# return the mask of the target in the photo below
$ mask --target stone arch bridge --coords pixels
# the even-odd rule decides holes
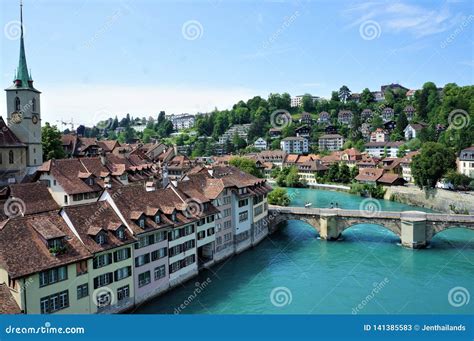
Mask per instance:
[[[268,216],[270,229],[274,231],[279,223],[289,220],[301,220],[306,222],[315,228],[319,233],[321,238],[327,240],[334,240],[338,239],[344,230],[354,225],[361,224],[375,224],[380,225],[391,231],[400,237],[403,246],[411,248],[422,248],[429,244],[434,235],[449,228],[455,228],[462,227],[474,230],[474,216],[470,215],[458,215],[431,213],[427,213],[419,211],[391,212],[393,211],[374,211],[335,209],[309,208],[299,207],[286,207],[269,205],[269,212]]]

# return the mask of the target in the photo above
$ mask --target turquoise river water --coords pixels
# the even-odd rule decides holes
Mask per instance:
[[[167,293],[137,308],[134,313],[187,314],[459,314],[474,313],[474,280],[474,231],[463,229],[450,229],[436,235],[428,249],[412,250],[401,247],[397,236],[381,226],[363,224],[354,226],[343,232],[343,241],[329,242],[319,239],[317,231],[302,221],[288,221],[256,247],[203,271],[196,277]],[[358,209],[363,198],[345,193],[310,189],[289,189],[293,206],[302,206],[307,202],[312,202],[313,207],[329,207],[332,201],[345,209]],[[420,209],[394,202],[379,200],[381,210],[399,211]]]

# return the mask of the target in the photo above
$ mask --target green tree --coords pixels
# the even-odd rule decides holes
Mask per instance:
[[[343,85],[339,90],[338,94],[339,98],[342,102],[346,103],[350,96],[351,96],[351,92],[349,88],[345,85]]]
[[[302,100],[302,106],[304,111],[309,112],[313,112],[315,109],[314,101],[312,95],[310,94],[304,94]]]
[[[455,153],[441,144],[433,142],[428,142],[423,144],[420,153],[414,156],[411,165],[411,169],[415,182],[418,187],[427,189],[431,188],[435,188],[437,182],[445,175],[448,170],[454,169],[456,165],[455,161],[456,157]]]
[[[260,178],[263,178],[263,176],[259,169],[257,168],[256,163],[254,160],[244,157],[234,157],[230,159],[229,164],[238,168],[243,171]]]
[[[341,164],[341,165],[339,168],[338,174],[338,178],[339,182],[346,183],[350,182],[351,178],[351,173],[349,167],[345,164]]]
[[[43,162],[52,159],[60,159],[65,157],[65,153],[62,146],[61,136],[60,132],[55,125],[51,126],[47,121],[42,128],[42,136],[41,136],[43,151]]]
[[[371,91],[367,88],[366,88],[362,91],[361,96],[361,102],[363,105],[365,107],[374,102],[375,100],[374,96]]]
[[[288,187],[302,187],[305,185],[304,184],[300,179],[298,172],[298,170],[296,166],[291,166],[288,174],[287,175],[285,180],[287,188]]]
[[[290,199],[287,193],[287,190],[283,188],[279,187],[277,187],[270,192],[268,196],[268,200],[269,204],[273,205],[284,206],[288,206],[290,203]]]

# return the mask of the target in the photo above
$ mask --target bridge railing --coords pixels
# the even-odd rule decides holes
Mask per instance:
[[[328,208],[310,208],[290,206],[283,206],[269,205],[269,210],[275,212],[285,214],[316,215],[320,215],[324,214],[333,215],[344,217],[364,217],[388,219],[424,219],[432,221],[449,222],[457,222],[474,223],[474,215],[460,215],[436,213],[427,213],[419,211],[403,211],[399,212],[389,211],[375,211],[355,210],[351,210],[335,208],[332,209]]]

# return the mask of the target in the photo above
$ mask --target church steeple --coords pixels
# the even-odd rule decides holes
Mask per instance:
[[[33,87],[32,85],[33,81],[28,71],[24,42],[23,18],[22,8],[23,8],[22,0],[20,0],[20,16],[21,28],[20,47],[19,62],[14,82],[16,88],[28,88],[32,89]]]

